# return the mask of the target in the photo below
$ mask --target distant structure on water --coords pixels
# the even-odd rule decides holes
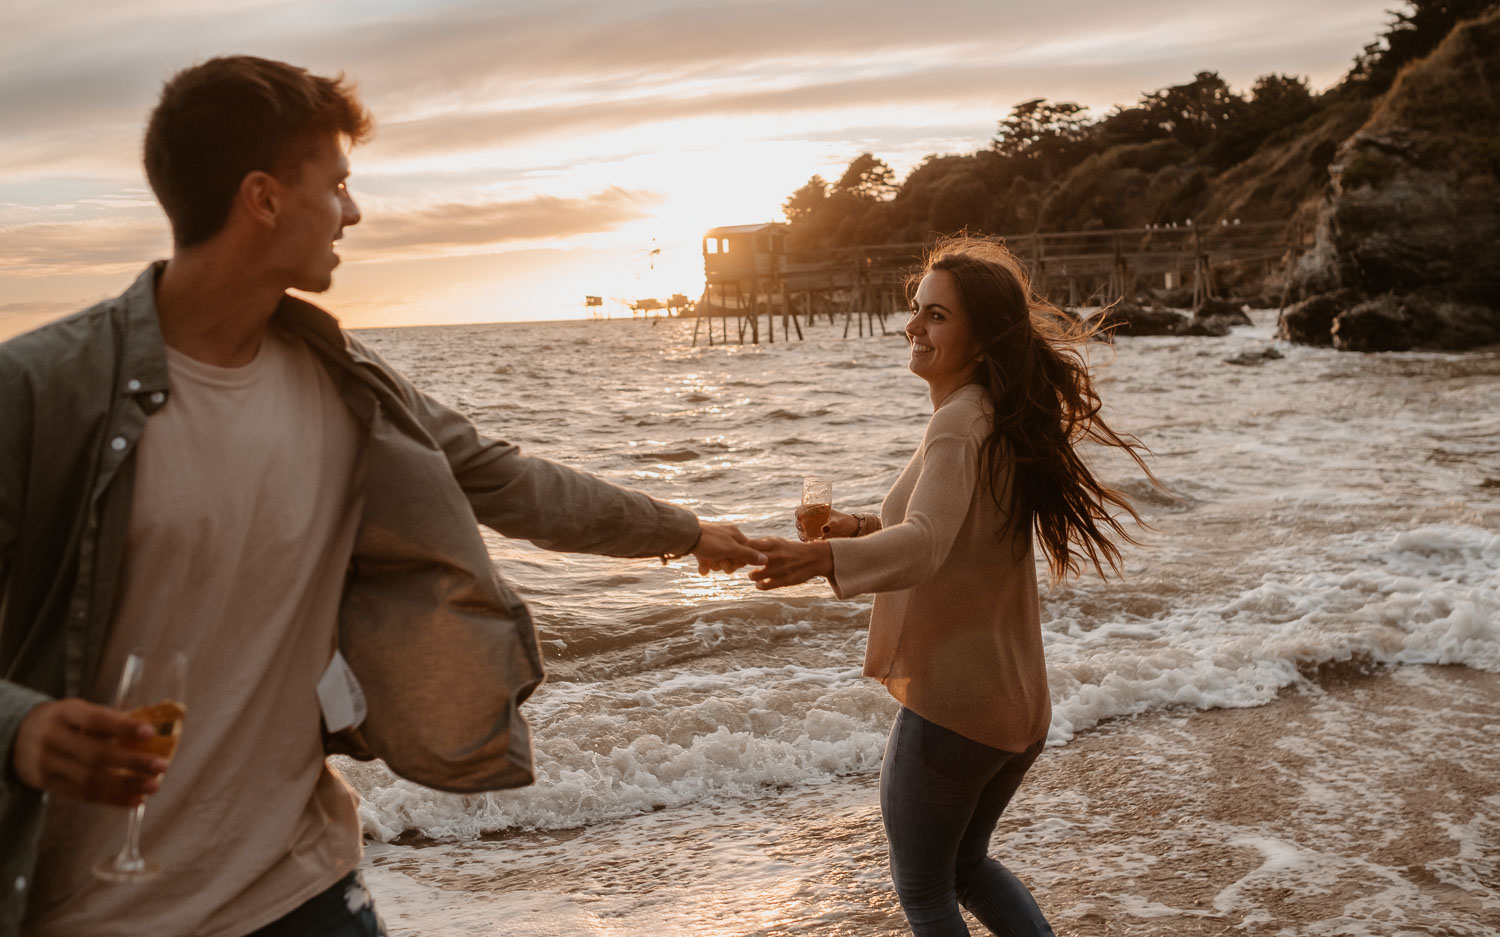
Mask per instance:
[[[765,315],[764,336],[774,343],[776,318],[780,316],[783,339],[826,316],[831,325],[842,315],[845,338],[853,327],[861,334],[889,333],[887,317],[904,314],[908,306],[907,283],[933,242],[867,245],[794,252],[787,250],[788,225],[771,223],[712,228],[702,236],[705,282],[703,295],[687,315],[699,317],[692,336],[695,345],[707,319],[707,343],[714,344],[717,323],[721,342],[729,341],[728,320],[736,319],[737,341],[759,343],[762,335],[761,315]],[[1282,222],[1247,224],[1226,220],[1212,224],[1069,232],[1027,233],[1003,239],[1028,266],[1035,292],[1066,308],[1100,306],[1136,296],[1151,281],[1162,289],[1184,291],[1182,303],[1196,309],[1220,294],[1218,270],[1233,265],[1268,268],[1288,263],[1305,233]]]

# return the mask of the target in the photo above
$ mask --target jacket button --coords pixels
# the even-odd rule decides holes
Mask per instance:
[[[24,891],[26,888],[27,883],[24,876],[18,876],[15,881],[15,890],[19,892]]]
[[[140,381],[136,379],[130,379],[127,383],[127,389],[132,392],[140,391],[142,385]]]
[[[150,398],[151,403],[158,405],[162,404],[165,399],[165,394],[160,391],[151,393]]]
[[[123,451],[127,446],[127,440],[122,436],[116,436],[111,442],[111,448],[116,451]]]

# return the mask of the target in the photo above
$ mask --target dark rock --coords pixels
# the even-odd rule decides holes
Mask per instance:
[[[1269,347],[1256,353],[1248,351],[1224,360],[1227,364],[1243,366],[1260,366],[1270,360],[1278,360],[1284,357],[1275,347]]]
[[[1200,307],[1194,314],[1189,324],[1180,334],[1204,336],[1226,336],[1234,326],[1254,324],[1240,304],[1227,300],[1209,297],[1205,299]]]
[[[1403,311],[1419,345],[1450,350],[1468,349],[1500,342],[1500,308],[1453,298],[1444,291],[1428,290],[1409,293],[1402,298]]]
[[[1159,305],[1170,308],[1187,308],[1191,307],[1194,295],[1193,289],[1184,287],[1160,288],[1151,290],[1151,294]]]
[[[1348,289],[1322,293],[1313,296],[1289,307],[1282,312],[1278,322],[1278,337],[1301,344],[1328,346],[1332,344],[1331,328],[1335,317],[1359,303],[1358,294]]]
[[[1238,307],[1247,307],[1251,309],[1274,309],[1279,307],[1282,301],[1283,289],[1278,286],[1268,287],[1261,292],[1236,296],[1231,301]]]
[[[1178,334],[1190,336],[1221,337],[1229,334],[1233,325],[1238,324],[1225,316],[1201,316],[1195,315],[1189,322]]]
[[[1243,310],[1243,304],[1230,300],[1208,297],[1195,312],[1195,318],[1223,318],[1228,320],[1231,325],[1249,325],[1253,324],[1250,318]]]
[[[1100,313],[1102,330],[1108,330],[1112,335],[1139,336],[1180,334],[1189,322],[1189,317],[1182,313],[1166,309],[1146,309],[1132,304],[1117,303],[1106,308]]]
[[[1368,123],[1340,146],[1329,167],[1331,185],[1319,211],[1315,245],[1297,261],[1292,289],[1312,302],[1337,289],[1352,289],[1362,301],[1334,315],[1329,336],[1318,335],[1317,321],[1327,310],[1321,305],[1286,310],[1281,333],[1292,340],[1355,350],[1393,350],[1412,347],[1467,348],[1500,340],[1500,197],[1500,165],[1493,128],[1500,124],[1500,103],[1495,76],[1500,73],[1500,10],[1460,24],[1428,58],[1412,63],[1378,103]]]
[[[1335,317],[1331,329],[1333,346],[1339,350],[1371,352],[1400,351],[1408,350],[1414,346],[1415,340],[1408,315],[1400,300],[1389,294],[1359,304]]]

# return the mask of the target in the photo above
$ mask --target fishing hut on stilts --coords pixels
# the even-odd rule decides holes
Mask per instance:
[[[692,342],[696,346],[701,332],[713,346],[717,327],[719,344],[729,342],[729,320],[734,319],[737,342],[759,344],[763,336],[769,344],[775,341],[776,319],[780,319],[783,340],[789,340],[794,329],[798,340],[822,318],[834,327],[842,317],[844,338],[855,328],[859,336],[890,333],[886,321],[891,314],[902,315],[906,309],[905,278],[920,258],[921,245],[882,245],[789,253],[786,248],[788,226],[780,223],[719,227],[706,232],[702,240],[705,275],[705,291],[691,314],[696,316]]]

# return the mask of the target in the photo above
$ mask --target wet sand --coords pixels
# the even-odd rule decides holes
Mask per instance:
[[[1001,825],[991,851],[1031,886],[1059,935],[1441,935],[1467,937],[1500,932],[1500,678],[1463,667],[1406,667],[1369,673],[1347,665],[1328,668],[1257,709],[1163,712],[1110,721],[1041,757]],[[472,935],[881,935],[906,933],[887,876],[874,777],[860,776],[729,804],[684,808],[563,832],[518,834],[462,844],[371,845],[366,876],[394,937]]]

